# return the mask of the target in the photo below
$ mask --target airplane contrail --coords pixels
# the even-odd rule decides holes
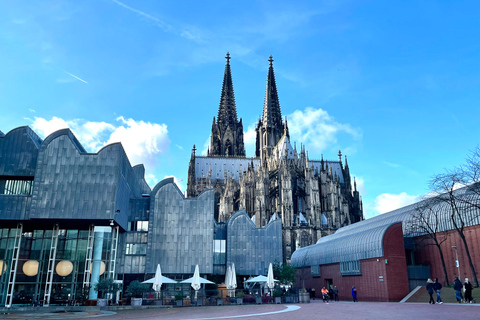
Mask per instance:
[[[88,82],[70,73],[66,71],[64,72],[66,73],[72,77],[78,80],[88,84]]]

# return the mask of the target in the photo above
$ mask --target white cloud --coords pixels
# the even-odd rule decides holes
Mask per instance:
[[[356,182],[356,186],[357,190],[362,197],[367,194],[367,191],[365,187],[364,179],[361,177],[355,177],[351,179],[352,190],[354,190],[354,178]]]
[[[256,140],[256,133],[255,128],[256,124],[254,124],[249,126],[247,132],[244,132],[244,145],[246,150],[246,154],[249,155],[253,156],[255,152]]]
[[[37,112],[33,109],[29,108],[28,110],[33,113]]]
[[[148,185],[153,189],[154,186],[159,182],[155,175],[151,173],[145,173],[145,179]]]
[[[210,135],[204,143],[203,146],[203,150],[202,148],[201,154],[202,156],[206,156],[208,152],[208,149],[210,145],[211,135]]]
[[[176,143],[176,147],[181,150],[183,150],[185,149],[181,146],[177,144]]]
[[[405,192],[398,194],[394,194],[384,193],[377,196],[374,201],[373,207],[374,211],[372,216],[385,213],[414,203],[421,198],[417,195],[409,195]]]
[[[102,122],[85,121],[80,119],[66,120],[54,117],[50,120],[42,118],[36,117],[32,124],[32,128],[43,138],[58,130],[69,127],[88,152],[96,152],[105,145],[117,142],[121,142],[132,165],[144,164],[147,172],[153,172],[158,162],[159,157],[169,150],[170,142],[166,124],[158,124],[119,117],[116,120],[122,124],[119,125]],[[151,185],[158,182],[153,174],[149,173],[146,177],[147,182]]]
[[[48,136],[52,133],[61,129],[69,128],[69,124],[64,120],[60,118],[54,117],[53,116],[51,120],[47,120],[43,118],[37,117],[36,116],[33,122],[32,126],[33,130],[37,132],[40,136],[44,138]]]
[[[69,128],[73,131],[75,135],[86,149],[91,152],[95,152],[100,148],[104,146],[105,142],[109,135],[109,133],[115,130],[114,126],[105,122],[91,122],[78,119],[70,120],[65,120],[54,116],[50,121],[40,117],[35,117],[32,127],[39,135],[45,138],[52,133],[61,129]]]
[[[335,145],[339,134],[345,133],[358,140],[362,138],[362,133],[360,129],[354,128],[348,124],[343,124],[338,122],[324,110],[320,108],[316,109],[308,106],[304,111],[296,110],[288,116],[288,124],[291,140],[300,142],[306,145],[311,155],[318,155],[329,147]]]
[[[132,165],[143,163],[147,170],[152,170],[157,163],[157,157],[169,150],[170,141],[168,137],[168,132],[166,124],[158,124],[130,119],[125,120],[122,116],[116,119],[124,124],[115,129],[107,143],[121,142],[127,154]]]

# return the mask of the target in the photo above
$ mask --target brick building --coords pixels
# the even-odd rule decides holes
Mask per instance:
[[[341,300],[350,300],[352,286],[357,287],[359,299],[366,301],[399,301],[418,285],[423,286],[428,278],[438,278],[441,283],[451,285],[455,277],[460,277],[461,281],[468,277],[474,285],[480,266],[480,201],[479,194],[480,187],[478,183],[455,191],[454,195],[458,200],[457,216],[452,220],[452,210],[444,194],[339,229],[335,234],[319,239],[316,244],[294,251],[291,264],[299,268],[296,286],[314,290],[319,294],[322,287],[337,286]],[[455,227],[463,220],[465,238],[476,274],[472,271],[465,246]],[[440,252],[429,234],[424,231],[427,223],[437,232],[432,233],[439,241],[445,264],[446,276],[444,271]]]

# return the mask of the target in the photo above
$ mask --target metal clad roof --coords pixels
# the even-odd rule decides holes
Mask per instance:
[[[273,155],[278,156],[277,159],[286,157],[285,156],[285,149],[287,152],[287,158],[289,159],[293,159],[294,157],[294,151],[290,143],[290,141],[286,135],[283,135],[273,150]]]
[[[239,180],[239,172],[247,171],[249,165],[253,162],[256,171],[257,170],[261,159],[255,158],[247,158],[225,157],[212,157],[196,156],[195,159],[195,178],[207,178],[211,167],[212,173],[211,180],[218,179],[224,179],[224,175],[225,169],[227,172],[227,178],[229,178],[233,175],[234,179]]]
[[[346,232],[339,235],[335,234],[327,237],[323,237],[314,245],[296,250],[292,256],[292,265],[297,267],[327,264],[331,263],[351,261],[379,257],[383,256],[383,238],[386,231],[391,226],[397,222],[366,229],[355,233]]]
[[[428,205],[437,213],[440,221],[437,232],[455,229],[451,217],[451,208],[447,200],[448,195],[440,195],[413,204],[339,229],[332,235],[320,238],[314,245],[299,249],[292,254],[292,266],[306,266],[364,259],[383,256],[383,235],[390,226],[401,221],[404,237],[418,236],[424,234],[420,229],[412,230],[410,222],[416,217],[420,206]],[[480,198],[478,192],[471,192],[471,188],[480,188],[480,184],[477,184],[459,189],[454,192],[459,198],[458,204],[465,226],[470,226],[480,224]],[[477,203],[477,207],[472,207],[468,203]]]

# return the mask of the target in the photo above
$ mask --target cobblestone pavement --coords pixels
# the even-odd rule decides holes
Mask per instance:
[[[1,319],[41,319],[45,320],[56,319],[87,319],[100,316],[102,320],[132,319],[139,320],[153,319],[172,320],[193,320],[242,319],[279,320],[286,319],[290,320],[335,319],[353,319],[357,320],[368,319],[390,319],[394,320],[427,319],[441,320],[460,319],[464,320],[475,319],[480,319],[480,305],[452,304],[433,305],[416,303],[387,303],[365,302],[354,303],[350,302],[324,303],[317,300],[309,304],[265,305],[211,306],[175,308],[162,308],[119,310],[115,312],[106,311],[74,312],[66,314],[54,313],[21,313],[6,315],[0,315]]]

